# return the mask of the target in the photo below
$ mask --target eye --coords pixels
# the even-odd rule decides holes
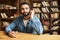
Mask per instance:
[[[24,8],[21,8],[21,10],[24,10]]]
[[[27,7],[26,9],[28,9]]]

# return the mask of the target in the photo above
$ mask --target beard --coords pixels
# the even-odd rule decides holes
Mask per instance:
[[[25,18],[30,19],[30,10],[27,14],[27,11],[26,13],[22,13],[23,18],[26,19],[23,17],[27,17]]]
[[[29,12],[25,12],[21,14],[24,16],[29,16],[30,15],[30,11]]]
[[[28,13],[24,13],[23,16],[28,16],[30,14]]]

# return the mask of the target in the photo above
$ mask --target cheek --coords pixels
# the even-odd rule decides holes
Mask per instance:
[[[30,11],[29,9],[28,12]]]
[[[30,10],[26,10],[27,14]]]
[[[31,9],[27,9],[28,13],[30,10]]]
[[[22,13],[25,11],[21,10],[21,14]]]

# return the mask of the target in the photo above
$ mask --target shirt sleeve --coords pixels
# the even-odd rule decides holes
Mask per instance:
[[[10,32],[11,30],[12,32],[12,28],[13,30],[16,25],[16,20],[15,20],[5,28],[6,33]]]
[[[32,18],[32,25],[31,25],[33,28],[33,32],[31,33],[35,34],[38,34],[39,35],[43,33],[43,29],[42,25],[40,21],[36,16],[33,20]]]

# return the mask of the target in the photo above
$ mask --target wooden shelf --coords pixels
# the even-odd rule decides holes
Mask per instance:
[[[14,3],[18,0],[0,0],[0,4],[6,4],[14,6]]]
[[[13,10],[13,11],[18,9],[1,9],[0,10],[1,11],[6,11],[4,10],[8,11],[12,11]]]
[[[9,21],[7,22],[12,21],[16,18],[0,18],[0,20],[5,21]]]
[[[0,18],[0,19],[5,20],[14,19],[16,18]]]
[[[60,9],[59,9],[60,7],[59,4],[58,5],[53,5],[53,4],[51,4],[52,1],[56,1],[58,3],[58,0],[40,0],[40,2],[38,1],[36,2],[36,1],[33,1],[33,3],[40,3],[41,4],[40,7],[33,7],[33,8],[39,8],[41,10],[41,13],[40,13],[40,19],[42,21],[42,25],[49,25],[49,28],[50,26],[60,26],[60,24],[58,23],[57,24],[53,24],[53,22],[55,22],[55,20],[60,20]],[[55,13],[58,13],[59,15],[58,15],[59,17],[58,18],[51,18],[51,14],[55,14]],[[43,5],[42,2],[46,1],[45,2],[48,2],[49,3],[49,6]],[[47,14],[48,15],[48,19],[47,18],[43,18],[43,14]],[[47,10],[48,10],[47,12],[43,12],[43,10],[41,8],[46,8],[47,7]],[[50,29],[49,30],[44,30],[44,32],[47,32],[50,33],[51,31],[54,31],[54,30],[50,30]],[[55,11],[54,10],[51,10],[51,8],[59,8],[57,10],[59,10],[59,12],[58,11],[55,10]],[[46,17],[46,15],[44,17]],[[50,11],[48,12],[48,11]],[[55,11],[57,11],[55,12]],[[44,13],[42,14],[42,13]],[[44,19],[44,21],[43,20]],[[54,11],[54,12],[53,12]],[[58,30],[57,31],[58,31]]]
[[[53,26],[60,26],[60,24],[53,24]]]

